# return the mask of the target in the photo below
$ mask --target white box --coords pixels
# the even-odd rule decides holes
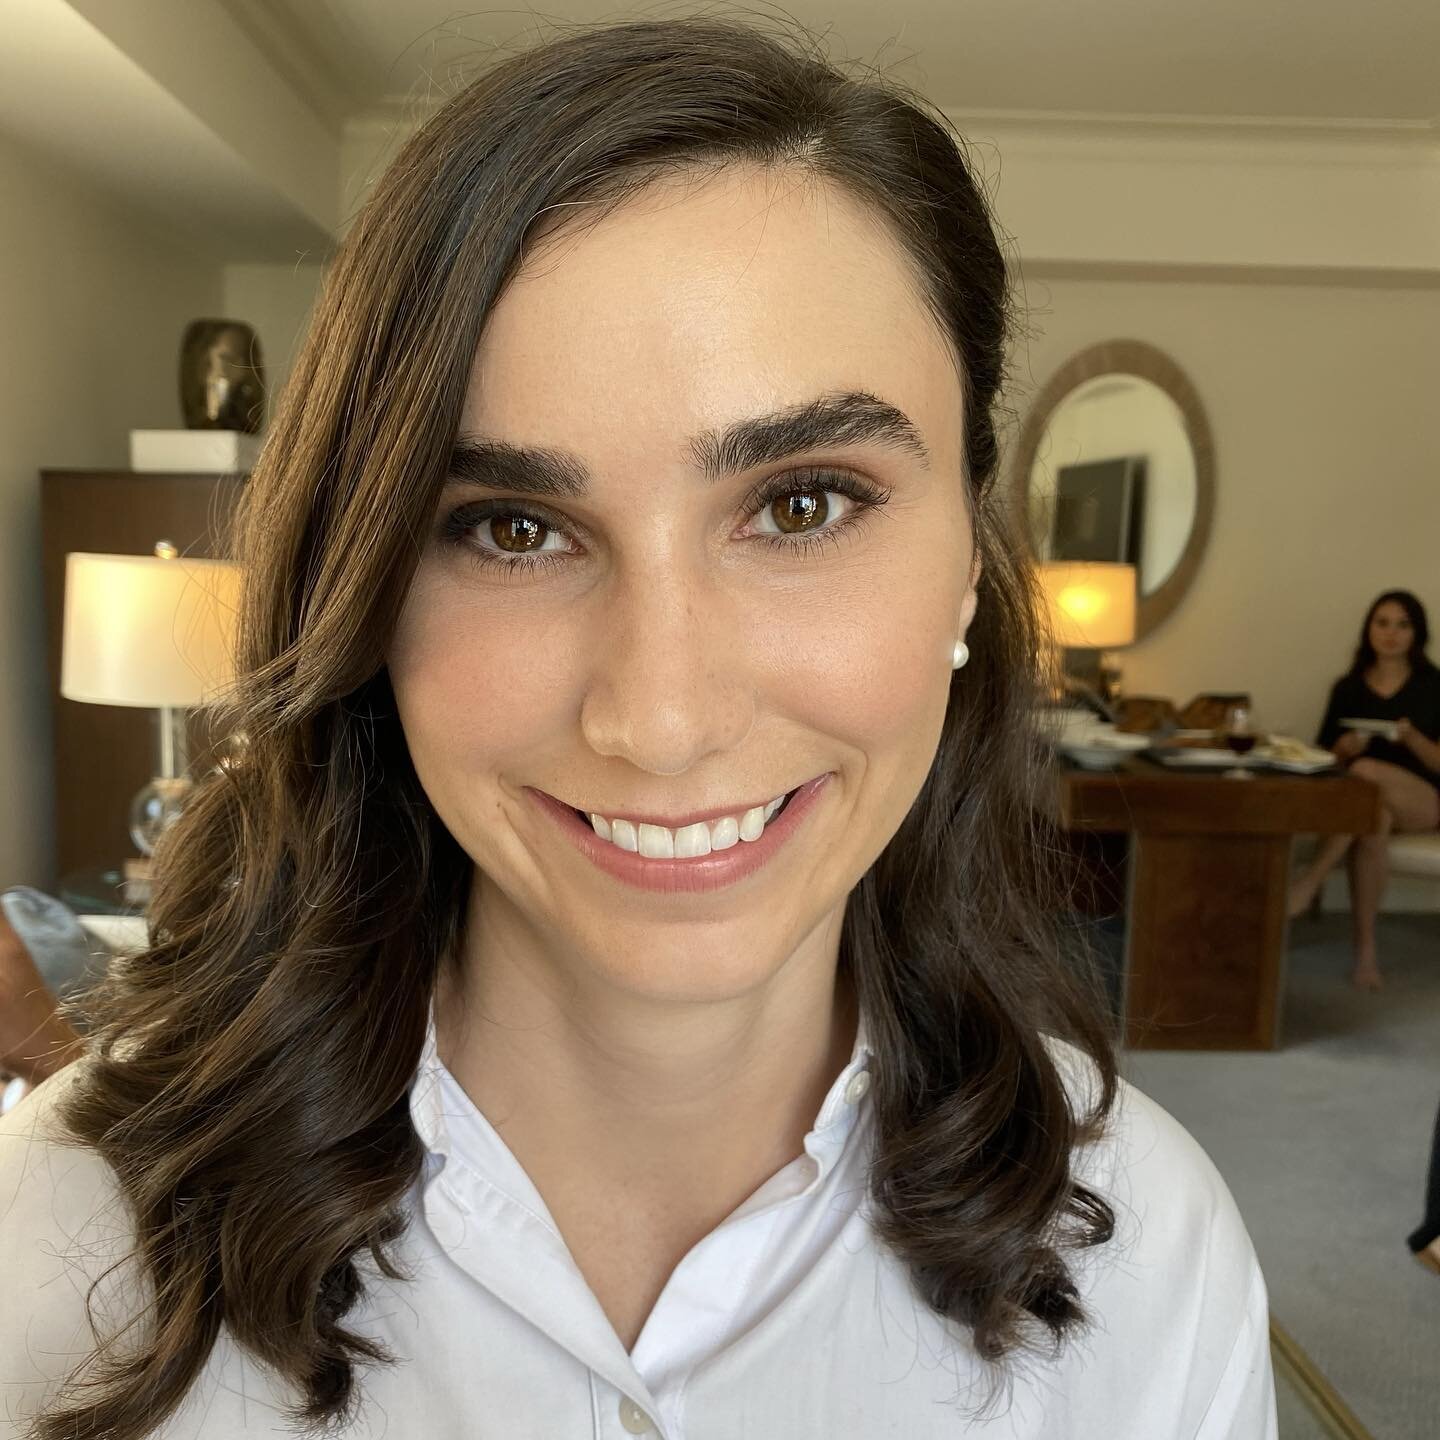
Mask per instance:
[[[253,469],[260,451],[261,437],[251,433],[223,430],[180,429],[176,430],[131,430],[130,435],[130,462],[132,470],[149,472],[246,473]]]

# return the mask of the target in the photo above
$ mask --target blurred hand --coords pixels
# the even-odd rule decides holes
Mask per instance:
[[[1370,738],[1368,734],[1346,730],[1338,739],[1333,748],[1333,752],[1340,760],[1350,760],[1355,758],[1367,748]]]
[[[1408,745],[1414,729],[1407,717],[1395,721],[1396,731],[1396,742],[1403,745]]]

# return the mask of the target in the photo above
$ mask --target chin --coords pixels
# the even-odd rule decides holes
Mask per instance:
[[[647,925],[645,939],[638,944],[598,946],[570,952],[582,964],[607,983],[636,996],[661,1003],[692,1004],[740,998],[770,983],[793,953],[793,948],[776,944],[773,931],[766,942],[754,943],[756,937],[724,933],[731,927],[717,927],[715,935],[695,937],[693,925],[681,931],[653,923]]]

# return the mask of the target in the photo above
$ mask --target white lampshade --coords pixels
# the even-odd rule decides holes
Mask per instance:
[[[1074,561],[1045,563],[1040,566],[1040,578],[1047,599],[1052,630],[1056,643],[1063,648],[1117,648],[1134,643],[1136,630],[1136,568],[1130,564]]]
[[[208,559],[73,552],[67,555],[60,690],[68,700],[138,707],[191,707],[208,702],[233,678],[234,637],[242,571],[236,564]]]

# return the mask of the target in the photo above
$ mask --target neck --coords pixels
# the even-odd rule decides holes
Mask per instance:
[[[704,1208],[714,1224],[798,1154],[827,1089],[851,1058],[858,1012],[851,987],[836,981],[841,916],[827,918],[768,980],[738,996],[696,1001],[618,985],[600,966],[574,963],[561,943],[533,927],[477,876],[458,969],[446,971],[436,992],[437,1042],[442,1060],[509,1147],[561,1222],[567,1195],[633,1192],[636,1175],[646,1175],[647,1201],[673,1210]],[[663,1177],[664,1197],[655,1195],[654,1177]]]

